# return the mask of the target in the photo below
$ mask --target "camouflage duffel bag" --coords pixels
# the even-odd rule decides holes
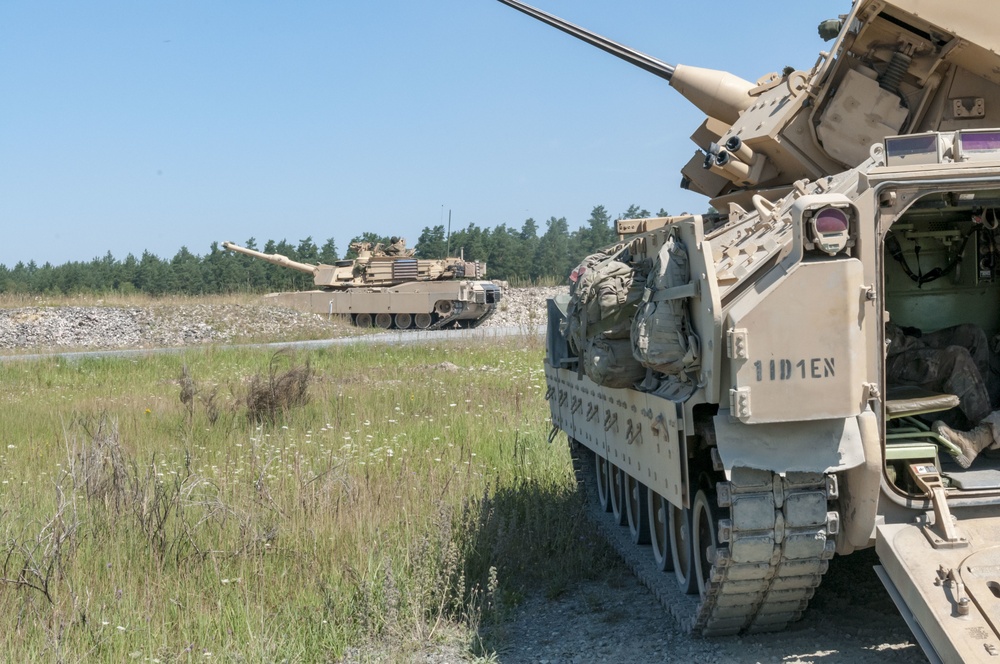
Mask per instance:
[[[596,337],[589,340],[582,358],[584,373],[597,384],[611,388],[629,388],[642,381],[646,375],[646,369],[636,361],[632,355],[631,342],[627,339],[615,340]]]
[[[671,236],[658,253],[631,328],[631,339],[634,358],[644,366],[666,375],[675,375],[694,369],[700,362],[699,342],[691,327],[689,314],[688,299],[695,294],[695,285],[690,282],[688,255],[683,243]]]
[[[574,350],[579,354],[586,348],[588,339],[599,336],[614,339],[627,339],[630,335],[630,320],[642,295],[644,282],[636,277],[635,269],[620,259],[626,254],[624,248],[612,253],[598,253],[587,257],[571,274],[570,302],[568,307],[565,334]]]

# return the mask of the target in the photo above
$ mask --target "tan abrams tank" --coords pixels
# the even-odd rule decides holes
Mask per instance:
[[[976,451],[1000,448],[1000,19],[994,1],[856,0],[847,15],[822,24],[821,33],[835,42],[812,69],[772,74],[751,83],[722,72],[665,64],[517,2],[500,0],[662,77],[709,116],[693,137],[700,151],[683,169],[685,186],[705,194],[720,213],[618,222],[620,242],[585,260],[570,276],[570,293],[550,300],[545,368],[553,425],[567,435],[608,536],[684,627],[702,636],[780,630],[801,616],[833,557],[873,546],[880,557],[879,576],[931,662],[996,662],[1000,656],[1000,458]]]
[[[489,281],[480,280],[485,274],[485,265],[456,258],[424,260],[414,258],[401,240],[385,250],[381,244],[355,243],[350,247],[358,253],[358,259],[337,261],[334,265],[300,263],[280,254],[266,254],[228,242],[222,243],[225,249],[244,254],[284,267],[312,275],[318,290],[269,294],[266,298],[275,304],[322,314],[350,316],[353,323],[360,327],[438,329],[455,326],[472,328],[478,326],[493,314],[502,295],[500,287]]]

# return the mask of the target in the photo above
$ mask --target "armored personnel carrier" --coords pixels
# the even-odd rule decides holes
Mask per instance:
[[[361,327],[436,329],[454,326],[477,327],[493,314],[502,296],[501,289],[494,283],[482,280],[486,270],[485,264],[454,258],[427,260],[413,258],[413,250],[406,249],[404,240],[398,238],[388,247],[367,242],[353,243],[349,247],[357,253],[357,259],[337,261],[335,265],[314,265],[298,262],[279,254],[266,254],[228,242],[221,244],[225,249],[251,256],[270,263],[312,275],[318,290],[269,294],[267,297],[272,303],[322,314],[349,316],[354,324]]]
[[[664,63],[513,0],[501,1],[665,79],[708,117],[692,136],[699,152],[682,168],[683,186],[706,195],[719,213],[618,222],[620,242],[587,259],[571,274],[569,293],[550,301],[545,368],[554,432],[564,431],[615,537],[632,547],[625,552],[673,589],[664,604],[695,634],[714,635],[779,630],[800,617],[833,556],[875,547],[880,558],[879,575],[931,661],[997,661],[1000,645],[1000,461],[974,452],[998,439],[990,417],[973,417],[969,404],[974,387],[997,409],[1000,284],[997,272],[1000,220],[1000,16],[986,0],[948,3],[920,0],[856,0],[847,14],[820,26],[833,45],[812,68],[743,80],[726,73]],[[957,330],[976,331],[979,344],[959,343]]]

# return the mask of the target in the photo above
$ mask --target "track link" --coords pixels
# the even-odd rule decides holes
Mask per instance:
[[[586,490],[588,514],[611,545],[683,629],[697,635],[710,636],[777,631],[800,618],[833,557],[838,520],[836,513],[828,511],[828,500],[835,497],[835,485],[822,474],[790,473],[783,476],[767,471],[734,468],[729,482],[718,483],[715,494],[720,512],[729,516],[718,520],[718,547],[708,555],[712,562],[703,598],[681,592],[673,574],[658,570],[649,547],[633,545],[628,529],[615,524],[597,501],[593,452],[578,444],[572,449],[579,480]]]

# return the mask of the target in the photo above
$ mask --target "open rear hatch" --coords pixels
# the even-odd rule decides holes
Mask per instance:
[[[943,478],[934,465],[914,463],[906,469],[929,499],[931,508],[910,523],[884,523],[877,526],[876,549],[882,564],[876,570],[931,662],[1000,662],[1000,516],[995,505],[976,505],[967,488],[960,499],[953,488],[956,480],[948,476],[948,463],[942,464]],[[992,489],[1000,480],[1000,462],[990,458],[989,465],[980,471],[976,482],[987,482]]]

